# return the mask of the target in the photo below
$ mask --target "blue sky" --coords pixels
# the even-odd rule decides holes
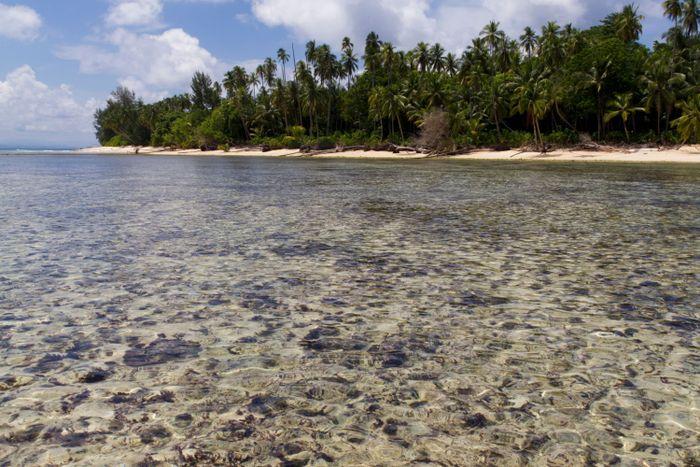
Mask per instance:
[[[527,25],[538,27],[550,19],[582,27],[594,24],[608,13],[621,7],[625,2],[612,0],[419,0],[5,0],[0,0],[0,130],[0,147],[69,147],[95,144],[91,116],[118,84],[128,85],[149,101],[186,89],[190,77],[195,70],[206,70],[218,79],[233,65],[251,66],[283,47],[291,51],[292,42],[300,52],[306,40],[315,39],[336,45],[347,34],[359,45],[368,31],[372,30],[401,47],[412,47],[417,41],[440,42],[450,50],[459,51],[492,19],[499,21],[506,32],[515,36]],[[645,17],[644,43],[653,43],[669,25],[662,15],[660,0],[643,0],[636,3]]]

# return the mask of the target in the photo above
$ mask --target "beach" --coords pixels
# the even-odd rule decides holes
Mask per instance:
[[[517,161],[602,162],[661,163],[700,163],[700,145],[687,145],[675,148],[662,148],[650,147],[599,151],[562,149],[544,153],[533,151],[512,150],[504,151],[480,150],[449,156],[438,156],[442,159],[470,160]],[[84,154],[122,155],[203,156],[281,157],[346,158],[373,159],[431,159],[436,157],[414,152],[365,151],[361,150],[347,151],[339,150],[310,155],[293,149],[263,151],[258,147],[235,148],[228,151],[202,151],[198,149],[178,150],[155,147],[142,147],[129,146],[125,147],[93,147],[81,149],[77,152]]]

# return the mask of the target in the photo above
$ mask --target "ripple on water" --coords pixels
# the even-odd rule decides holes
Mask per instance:
[[[481,465],[698,464],[700,421],[696,411],[699,383],[697,237],[700,228],[700,171],[686,167],[552,165],[427,162],[293,161],[259,159],[50,157],[0,157],[0,464],[52,465],[71,463],[250,465],[398,464]]]

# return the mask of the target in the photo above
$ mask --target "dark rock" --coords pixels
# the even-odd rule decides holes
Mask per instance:
[[[173,361],[177,361],[198,356],[201,350],[200,344],[195,342],[185,341],[177,339],[158,339],[145,347],[133,348],[128,350],[124,356],[124,364],[134,367],[157,365]]]
[[[472,414],[465,417],[464,421],[466,426],[470,428],[483,428],[488,425],[488,421],[484,415],[480,413],[475,413],[477,414]]]
[[[288,405],[285,399],[267,395],[257,395],[252,398],[247,408],[252,412],[260,413],[267,416],[284,410],[288,408]]]
[[[163,426],[158,425],[153,427],[149,427],[141,431],[139,434],[141,442],[145,444],[151,444],[160,439],[165,439],[170,437],[171,433]]]
[[[339,335],[339,331],[336,328],[320,327],[312,330],[305,336],[305,340],[317,340],[322,337],[330,337]]]
[[[111,374],[110,372],[105,370],[99,369],[92,369],[83,374],[78,376],[78,381],[82,383],[88,384],[92,384],[100,382],[106,380]]]
[[[335,350],[356,351],[363,350],[367,344],[362,341],[350,338],[351,339],[333,338],[321,338],[317,340],[305,340],[301,342],[302,346],[315,351],[331,351]]]
[[[174,425],[180,428],[184,428],[188,426],[192,423],[193,419],[192,415],[188,413],[184,413],[176,416],[175,419]]]
[[[398,431],[398,425],[394,423],[388,422],[384,425],[383,432],[388,435],[392,436],[396,435]]]
[[[684,317],[677,317],[670,320],[665,320],[661,322],[663,324],[672,328],[685,331],[693,331],[700,330],[700,320]]]
[[[0,438],[4,442],[10,444],[28,443],[33,442],[38,438],[45,426],[40,424],[35,424],[23,430],[18,431],[10,433]]]

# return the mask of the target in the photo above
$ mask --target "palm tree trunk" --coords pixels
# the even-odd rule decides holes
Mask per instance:
[[[625,132],[626,138],[628,145],[630,142],[630,138],[627,126],[626,121],[627,120],[623,119],[623,127]]]
[[[400,116],[397,115],[397,120],[400,132],[402,145],[404,140],[404,135],[401,122]]]

